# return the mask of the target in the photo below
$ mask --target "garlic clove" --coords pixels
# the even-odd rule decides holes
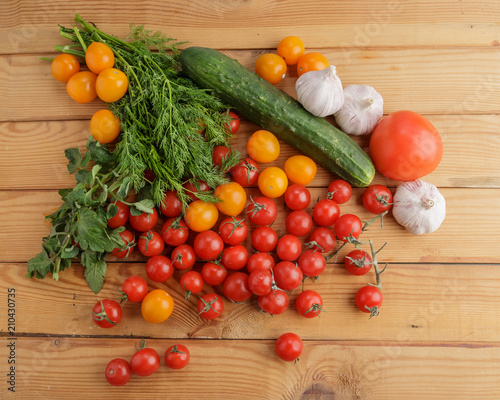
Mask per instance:
[[[446,201],[435,185],[419,180],[401,183],[397,188],[393,201],[393,215],[397,222],[414,235],[420,235],[426,233],[431,233],[435,231],[440,227],[446,216]]]
[[[343,107],[335,115],[336,122],[344,132],[353,135],[361,135],[370,134],[383,116],[383,98],[373,87],[366,85],[349,85],[344,90],[344,100]]]
[[[333,114],[342,108],[344,101],[343,87],[340,78],[336,75],[336,66],[331,66],[327,68],[319,71],[310,71],[302,75],[297,79],[295,87],[299,102],[312,114],[319,117],[325,117]]]

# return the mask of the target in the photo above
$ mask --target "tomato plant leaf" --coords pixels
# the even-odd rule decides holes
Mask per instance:
[[[77,256],[79,252],[79,250],[77,246],[73,246],[69,248],[66,248],[62,251],[61,256],[62,259],[69,259],[73,258]]]
[[[67,166],[68,170],[71,174],[75,173],[81,166],[82,157],[79,148],[70,148],[65,150],[65,155],[69,162]]]
[[[130,177],[125,177],[118,190],[116,194],[118,198],[123,199],[126,197],[130,190],[130,186],[131,182]]]
[[[91,262],[85,265],[85,269],[84,276],[91,290],[96,294],[102,289],[104,282],[105,276],[107,269],[107,263],[103,260],[96,260],[90,257]]]
[[[151,214],[153,213],[154,203],[152,200],[148,199],[144,199],[140,201],[133,204],[133,207],[142,212],[147,212],[145,213]]]
[[[114,217],[118,212],[118,208],[115,203],[110,203],[107,209],[106,217],[108,220]]]
[[[26,275],[27,279],[35,276],[38,278],[44,278],[50,270],[51,262],[48,255],[44,249],[43,251],[39,253],[34,257],[28,261],[27,266],[28,271]]]
[[[98,252],[111,252],[114,248],[113,244],[106,231],[106,224],[103,220],[99,218],[96,212],[88,208],[81,208],[78,212],[76,220],[74,224],[78,242],[83,250],[91,249]]]

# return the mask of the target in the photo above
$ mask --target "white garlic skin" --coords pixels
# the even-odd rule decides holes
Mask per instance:
[[[353,135],[363,135],[370,134],[383,116],[383,98],[373,87],[366,85],[349,85],[344,90],[344,103],[342,108],[335,115],[336,122],[344,132]]]
[[[336,66],[331,66],[323,70],[306,72],[297,79],[295,87],[298,99],[305,109],[315,116],[321,117],[325,117],[333,114],[342,108],[344,101],[343,87],[340,78],[336,75]]]
[[[420,235],[426,233],[431,233],[437,230],[445,219],[446,213],[446,201],[435,185],[419,180],[401,183],[398,187],[393,199],[393,215],[397,222],[414,235]]]

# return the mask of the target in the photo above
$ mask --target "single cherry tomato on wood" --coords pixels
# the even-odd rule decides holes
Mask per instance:
[[[122,386],[129,382],[132,374],[132,370],[129,362],[121,358],[117,358],[110,361],[107,365],[105,371],[105,377],[108,382],[113,386]]]
[[[269,225],[273,223],[276,219],[278,213],[277,206],[274,200],[268,197],[263,196],[259,196],[255,198],[250,197],[250,203],[247,207],[247,215],[250,221],[251,222],[257,225]]]
[[[373,185],[364,190],[363,197],[363,204],[367,211],[374,214],[380,214],[390,209],[393,204],[393,196],[390,190],[386,187],[382,185]]]
[[[185,290],[185,300],[188,300],[192,294],[196,294],[202,291],[204,286],[203,276],[197,271],[188,271],[181,276],[180,283],[181,287]]]
[[[174,272],[174,269],[170,259],[168,257],[161,255],[155,255],[157,256],[150,257],[146,263],[145,269],[147,274],[148,278],[155,282],[164,282],[171,278]]]
[[[97,302],[92,310],[92,317],[94,321],[99,327],[104,328],[111,328],[117,325],[121,321],[122,315],[122,310],[120,304],[114,300],[109,299],[105,299]]]
[[[302,40],[296,36],[287,36],[278,43],[277,50],[277,54],[284,59],[287,65],[296,65],[304,53],[306,49]]]
[[[148,292],[148,285],[146,281],[141,277],[137,276],[133,276],[126,279],[122,285],[121,292],[125,295],[127,300],[133,303],[138,303],[142,301]]]
[[[267,271],[263,269],[259,269],[250,273],[248,280],[248,287],[252,293],[258,296],[265,295],[270,292],[272,287],[273,281],[273,277],[270,270]]]
[[[55,79],[61,82],[67,82],[74,75],[80,71],[80,64],[75,56],[68,54],[60,54],[54,58],[51,64],[51,73]]]
[[[295,261],[299,257],[302,250],[302,244],[299,239],[295,236],[290,234],[286,234],[279,239],[276,248],[278,257],[284,261]]]
[[[224,242],[229,245],[234,245],[242,243],[246,238],[248,234],[248,227],[244,219],[232,216],[224,219],[220,223],[218,231],[220,236]]]
[[[138,248],[141,253],[142,254],[147,257],[151,257],[159,255],[163,251],[164,247],[164,242],[162,236],[157,232],[151,230],[147,232],[143,232],[139,238],[138,243]]]
[[[251,243],[254,249],[260,252],[266,253],[273,251],[276,247],[279,239],[276,231],[268,226],[260,226],[253,230],[251,237]]]
[[[287,176],[290,181],[296,184],[307,185],[312,182],[317,172],[317,166],[315,162],[310,158],[306,156],[302,155],[295,155],[288,158],[285,162],[284,166],[284,170]]]
[[[144,212],[139,215],[135,215],[131,214],[129,218],[129,222],[136,231],[141,232],[146,232],[152,229],[156,226],[158,219],[158,214],[155,208],[153,208],[153,213],[149,214],[149,213]]]
[[[227,269],[222,265],[210,262],[208,262],[203,265],[201,273],[203,278],[204,282],[211,286],[217,286],[223,283],[227,276]]]
[[[228,275],[223,284],[223,291],[225,296],[230,300],[234,302],[243,302],[249,299],[253,294],[249,287],[248,281],[249,275],[243,272],[236,271]]]
[[[248,249],[243,245],[240,244],[228,247],[223,250],[221,260],[222,265],[229,270],[238,270],[243,268],[246,266],[248,259]]]
[[[285,200],[286,205],[291,209],[297,211],[305,210],[309,206],[311,199],[311,195],[309,190],[305,186],[297,184],[291,184],[287,189],[284,194]]]
[[[339,217],[335,223],[334,228],[334,232],[336,237],[343,242],[347,242],[350,237],[358,239],[362,231],[363,224],[359,217],[353,214],[344,214]]]
[[[258,130],[252,134],[246,143],[246,150],[250,158],[254,160],[258,163],[269,163],[275,161],[278,157],[280,153],[280,145],[276,136],[267,130]]]
[[[172,190],[166,190],[165,196],[161,205],[160,210],[164,216],[168,218],[181,216],[182,211],[182,203],[179,199],[176,191]]]
[[[255,66],[255,72],[262,78],[272,84],[276,84],[280,82],[286,76],[287,66],[285,60],[277,54],[269,53],[260,56],[257,60]]]
[[[352,274],[357,276],[364,275],[371,269],[372,265],[372,259],[370,255],[365,251],[359,249],[355,249],[348,253],[345,258],[345,266],[346,270]]]
[[[247,198],[245,190],[241,185],[236,182],[230,182],[218,186],[214,192],[214,196],[222,201],[216,203],[216,206],[221,213],[225,215],[232,216],[236,216],[241,213],[244,209],[246,205]]]
[[[214,293],[207,293],[200,298],[197,303],[197,309],[198,313],[202,318],[207,319],[214,319],[220,316],[224,309],[224,304],[222,298],[218,295]]]
[[[196,255],[193,247],[188,244],[182,244],[176,247],[175,247],[171,254],[171,260],[172,264],[176,269],[181,270],[186,270],[192,268],[196,260]]]
[[[323,199],[316,204],[313,209],[312,217],[315,223],[320,226],[327,227],[332,226],[336,222],[340,215],[340,209],[338,205],[335,201],[328,199]]]
[[[291,291],[297,288],[301,285],[303,278],[303,273],[297,264],[289,261],[281,261],[275,265],[273,272],[276,285],[281,289],[287,291]]]
[[[303,252],[300,256],[298,260],[298,265],[301,270],[305,276],[316,278],[326,269],[326,259],[323,255],[319,250],[314,250],[310,249]]]
[[[295,361],[299,358],[302,353],[303,349],[303,343],[300,337],[293,333],[285,333],[278,338],[275,345],[275,350],[278,357],[284,361],[290,362]]]
[[[135,374],[142,377],[149,376],[155,373],[159,369],[160,363],[160,358],[158,354],[155,349],[149,348],[142,348],[133,354],[130,363],[131,368],[134,373]]]
[[[340,179],[336,179],[330,183],[327,189],[328,193],[328,197],[335,201],[338,204],[343,204],[347,202],[351,198],[352,194],[352,187],[349,183],[344,180]]]
[[[257,183],[260,172],[258,165],[255,161],[250,158],[244,158],[236,165],[230,170],[233,180],[239,184],[244,187],[249,187],[254,185]]]
[[[258,305],[263,311],[268,313],[272,315],[278,315],[283,313],[287,310],[289,303],[289,297],[287,293],[281,290],[271,290],[268,294],[258,297]]]
[[[268,253],[262,252],[257,252],[259,253],[254,253],[249,256],[247,263],[247,269],[250,274],[256,271],[260,271],[271,272],[275,266],[275,262],[272,256]]]
[[[218,219],[219,213],[217,208],[214,204],[205,202],[201,200],[196,200],[189,204],[184,215],[184,219],[189,229],[198,232],[211,229],[216,223]]]
[[[304,211],[294,211],[288,215],[285,222],[286,230],[291,234],[297,236],[304,236],[310,233],[312,229],[313,225],[313,220],[310,214]]]
[[[171,218],[166,220],[162,227],[161,232],[162,237],[166,244],[170,246],[178,246],[186,242],[189,236],[189,229],[183,219],[176,218]]]
[[[126,74],[115,68],[107,68],[100,72],[95,81],[95,89],[99,98],[105,102],[112,103],[121,99],[127,92],[129,83]]]
[[[355,301],[358,309],[366,313],[371,313],[370,318],[379,314],[379,310],[381,306],[383,301],[383,297],[382,293],[379,288],[370,285],[366,285],[359,289],[356,295]]]
[[[322,297],[316,291],[310,290],[306,290],[298,295],[296,301],[296,308],[299,314],[307,318],[311,318],[318,317],[321,311],[325,311],[322,309],[323,303]]]
[[[309,239],[313,249],[325,253],[330,251],[334,249],[336,245],[336,238],[335,234],[331,229],[324,227],[319,227],[314,229]]]
[[[288,179],[286,174],[281,168],[275,167],[268,167],[261,172],[257,181],[259,189],[263,195],[272,198],[278,198],[284,194],[288,186]]]
[[[221,237],[215,232],[211,230],[207,230],[197,234],[194,240],[193,246],[196,256],[200,259],[206,261],[211,261],[217,259],[222,252],[224,248],[224,243]]]
[[[166,365],[170,368],[175,369],[181,369],[185,367],[189,363],[190,359],[190,353],[187,347],[181,344],[177,344],[169,347],[166,351],[164,356]]]
[[[316,71],[325,69],[330,66],[328,59],[323,55],[319,53],[315,52],[311,52],[303,55],[299,60],[297,64],[297,73],[299,77],[305,73],[311,71]]]
[[[159,323],[163,322],[170,317],[174,308],[174,301],[172,297],[165,291],[161,289],[155,289],[147,294],[143,300],[141,304],[141,311],[143,318],[147,321],[151,323]]]

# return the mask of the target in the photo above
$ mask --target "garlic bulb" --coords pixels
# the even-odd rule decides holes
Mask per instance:
[[[319,117],[324,117],[335,113],[342,107],[344,100],[343,89],[341,81],[337,75],[335,66],[331,66],[323,70],[306,72],[297,79],[295,87],[299,102],[312,114]]]
[[[393,199],[393,215],[397,222],[408,230],[411,234],[418,235],[433,232],[438,229],[445,218],[446,212],[446,203],[444,198],[434,185],[420,180],[403,182],[398,186]]]
[[[337,123],[344,132],[353,135],[363,135],[371,133],[383,115],[383,98],[373,87],[365,85],[349,85],[344,90],[344,103],[342,109],[335,114],[335,119]]]

